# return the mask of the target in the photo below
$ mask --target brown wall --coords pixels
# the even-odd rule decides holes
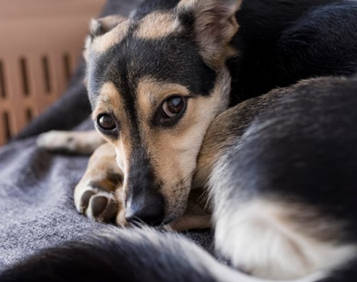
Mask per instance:
[[[96,17],[104,4],[105,0],[0,0],[0,145],[5,143],[8,138],[18,132],[33,118],[41,113],[44,109],[55,101],[64,91],[70,76],[81,53],[90,18]]]

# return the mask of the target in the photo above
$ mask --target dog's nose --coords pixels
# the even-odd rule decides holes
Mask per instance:
[[[143,222],[149,225],[156,226],[161,224],[164,218],[164,200],[162,195],[158,193],[145,193],[147,194],[142,194],[130,199],[127,203],[126,212],[126,220],[131,223],[138,223]]]

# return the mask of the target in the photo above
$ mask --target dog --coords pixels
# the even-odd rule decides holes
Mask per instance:
[[[197,184],[203,179],[209,164],[211,172],[207,183],[212,204],[215,229],[215,246],[218,253],[228,261],[229,266],[221,264],[199,247],[185,238],[170,232],[162,232],[148,227],[127,229],[108,227],[89,237],[41,252],[5,270],[0,276],[1,282],[34,281],[231,281],[248,282],[285,281],[291,279],[302,282],[351,282],[357,279],[356,251],[357,247],[355,208],[357,201],[357,193],[355,186],[357,162],[357,133],[355,129],[357,118],[357,77],[325,77],[302,81],[290,87],[273,90],[267,94],[243,102],[221,113],[209,126],[198,160]]]
[[[208,227],[210,211],[201,208],[197,211],[186,213],[198,156],[207,128],[218,114],[244,100],[264,94],[276,87],[288,86],[302,79],[326,75],[349,75],[356,71],[356,38],[354,27],[356,12],[354,2],[325,0],[275,1],[254,0],[241,2],[236,0],[182,1],[161,1],[145,1],[129,19],[114,16],[92,21],[84,55],[87,61],[87,83],[89,96],[93,110],[92,116],[100,137],[95,133],[47,133],[39,139],[39,146],[51,150],[63,149],[74,152],[91,153],[105,140],[115,146],[103,145],[93,158],[84,177],[75,190],[75,205],[78,211],[95,220],[108,221],[115,217],[119,226],[138,221],[153,225],[168,224],[181,220],[182,229]],[[193,225],[186,228],[182,222],[186,217]],[[194,196],[193,205],[201,200]]]
[[[155,226],[168,225],[176,230],[207,227],[211,211],[196,205],[200,198],[189,196],[208,184],[212,206],[216,248],[237,269],[263,279],[295,279],[319,272],[326,281],[349,281],[354,269],[346,267],[354,261],[355,245],[353,210],[354,133],[352,127],[355,116],[345,114],[353,112],[357,56],[355,27],[357,15],[357,5],[352,1],[281,1],[184,0],[180,1],[146,1],[128,20],[115,16],[92,22],[91,33],[86,45],[87,83],[96,129],[106,141],[92,157],[87,172],[75,190],[75,203],[77,210],[95,220],[106,221],[114,217],[118,225],[140,222]],[[50,149],[90,152],[103,142],[99,137],[88,138],[88,134],[48,133],[39,139],[40,146]],[[208,260],[208,255],[196,255],[203,260],[199,266],[189,263],[190,274],[217,280],[224,280],[223,268],[232,281],[239,275]],[[149,240],[139,232],[138,238],[142,238],[154,254],[159,249],[150,239],[162,237],[153,231],[148,231]],[[126,241],[124,233],[117,231],[118,242],[124,240],[135,251],[139,243],[134,240]],[[307,80],[291,85],[303,79],[330,75],[345,75],[344,79],[333,77]],[[172,254],[185,244],[180,238],[168,253]],[[184,248],[178,253],[190,262],[184,251],[191,249]],[[315,275],[303,281],[318,281]],[[154,256],[149,256],[153,263],[158,261]],[[134,273],[134,268],[122,272]],[[153,268],[152,263],[142,267]]]

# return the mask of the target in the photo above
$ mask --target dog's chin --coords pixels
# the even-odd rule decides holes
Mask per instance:
[[[181,217],[182,217],[185,212],[187,207],[187,203],[181,203],[183,204],[177,207],[171,212],[167,213],[162,224],[167,225]]]
[[[174,185],[170,185],[170,187],[175,187],[175,189],[165,189],[165,187],[161,187],[161,192],[164,198],[165,206],[165,216],[163,222],[164,224],[168,224],[174,221],[183,216],[187,208],[191,187],[190,182],[191,184],[191,178],[187,178],[186,182]]]

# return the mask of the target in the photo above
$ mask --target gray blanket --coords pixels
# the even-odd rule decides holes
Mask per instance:
[[[77,213],[73,204],[73,189],[85,170],[89,157],[54,154],[39,150],[36,146],[36,135],[51,129],[66,130],[78,129],[82,130],[92,128],[91,122],[87,119],[90,113],[90,109],[87,99],[87,95],[83,84],[84,64],[82,60],[65,94],[55,105],[34,121],[13,140],[8,144],[0,148],[0,270],[4,267],[34,253],[39,250],[57,245],[70,240],[79,240],[84,236],[105,227],[105,224],[96,223]],[[111,0],[105,8],[104,14],[119,13],[126,15],[141,0]],[[210,232],[187,232],[187,236],[206,248],[211,248]]]

